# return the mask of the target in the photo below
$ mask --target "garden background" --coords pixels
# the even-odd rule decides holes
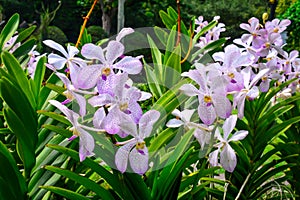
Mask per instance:
[[[300,0],[245,1],[205,0],[148,0],[144,1],[126,0],[105,0],[96,2],[91,0],[32,1],[0,0],[0,44],[1,48],[0,89],[1,105],[0,120],[0,199],[154,199],[300,199],[299,122],[299,66],[300,34]],[[135,40],[147,43],[147,49],[135,48]],[[155,27],[146,30],[147,36],[142,36],[138,31],[146,27]],[[246,42],[246,38],[258,39],[258,43]],[[209,115],[211,106],[215,106],[214,115]],[[86,29],[81,28],[87,19]],[[232,43],[238,43],[243,47],[238,47]],[[256,48],[261,41],[266,42]],[[201,108],[201,100],[206,105]],[[271,21],[276,18],[283,21]],[[223,71],[227,66],[229,71]]]

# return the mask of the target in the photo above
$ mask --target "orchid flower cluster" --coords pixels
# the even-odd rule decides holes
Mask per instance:
[[[148,151],[144,139],[151,134],[153,125],[158,119],[160,115],[159,111],[150,110],[144,114],[138,102],[150,98],[152,94],[144,92],[133,86],[132,82],[128,76],[140,73],[142,69],[141,56],[135,57],[123,55],[125,49],[124,45],[119,41],[124,37],[134,31],[130,28],[124,28],[118,35],[115,40],[110,40],[105,48],[92,44],[85,44],[82,48],[80,53],[84,59],[77,56],[80,52],[76,47],[68,45],[67,51],[59,44],[53,41],[49,40],[44,41],[44,44],[61,53],[62,55],[51,53],[48,56],[48,68],[52,69],[57,76],[61,79],[66,89],[64,93],[67,99],[60,103],[55,100],[50,100],[49,102],[63,112],[72,125],[70,129],[74,134],[69,140],[79,137],[79,151],[80,161],[84,161],[87,156],[92,156],[95,145],[94,137],[87,131],[104,132],[111,134],[118,134],[122,139],[131,134],[132,139],[123,142],[124,146],[120,147],[116,153],[115,158],[116,167],[122,172],[126,171],[128,159],[133,171],[140,174],[145,173],[148,168]],[[95,108],[93,115],[93,128],[83,124],[83,119],[87,114],[87,105],[89,104]],[[79,108],[78,113],[70,109],[65,105],[71,102],[73,102],[78,104]],[[58,71],[66,67],[69,77],[63,73]]]
[[[61,54],[49,53],[47,67],[53,71],[65,86],[66,101],[61,102],[53,100],[48,101],[63,113],[72,125],[70,129],[73,133],[69,140],[79,137],[79,155],[80,161],[84,161],[86,157],[94,155],[95,142],[93,136],[87,131],[104,132],[111,135],[116,135],[126,140],[117,141],[116,146],[122,146],[117,149],[115,156],[115,166],[120,172],[125,172],[129,163],[132,170],[138,174],[144,174],[148,169],[149,156],[145,139],[151,135],[154,125],[160,117],[160,111],[150,110],[144,113],[139,102],[149,99],[152,95],[135,87],[128,75],[136,75],[140,73],[143,67],[141,60],[142,56],[133,57],[124,55],[125,48],[121,41],[126,36],[134,32],[132,28],[123,28],[115,39],[108,42],[105,48],[92,44],[85,44],[80,51],[75,47],[69,44],[66,51],[63,46],[51,40],[47,40],[43,43]],[[272,79],[278,84],[296,78],[297,80],[290,84],[287,88],[291,94],[299,90],[299,68],[300,62],[297,51],[293,51],[289,54],[283,50],[283,42],[281,34],[290,23],[289,19],[280,21],[276,19],[262,26],[257,18],[251,18],[248,24],[240,24],[241,28],[249,32],[244,34],[240,39],[235,39],[233,44],[226,46],[223,51],[212,54],[213,62],[204,65],[197,60],[193,64],[190,70],[181,74],[182,77],[192,79],[192,83],[182,85],[180,91],[192,98],[197,98],[197,112],[192,108],[187,108],[182,111],[176,109],[171,113],[177,117],[167,122],[166,126],[172,128],[184,126],[185,130],[194,129],[194,136],[198,140],[202,151],[208,145],[213,144],[214,150],[208,154],[209,161],[212,166],[220,165],[226,170],[232,173],[237,163],[236,155],[229,142],[245,139],[249,131],[239,130],[233,133],[237,120],[243,118],[245,101],[257,98],[261,92],[268,92]],[[221,32],[225,31],[224,24],[221,23],[205,34],[195,46],[201,48],[213,41],[218,40]],[[93,113],[92,127],[84,124],[84,117],[90,114],[87,108],[91,106],[95,109]],[[208,24],[200,16],[196,22],[199,27],[194,31],[198,32]],[[72,110],[66,105],[71,102],[77,103],[79,110]],[[32,59],[38,58],[39,54],[31,50]],[[191,119],[196,115],[197,121]],[[65,69],[66,74],[61,71]]]
[[[213,143],[215,148],[209,155],[209,161],[212,166],[220,165],[226,170],[232,173],[237,163],[235,152],[229,144],[232,141],[236,141],[244,139],[247,135],[249,131],[239,130],[230,137],[238,118],[241,119],[244,117],[244,106],[246,100],[253,100],[259,96],[260,92],[268,92],[272,79],[277,84],[296,78],[283,92],[289,95],[299,90],[300,70],[300,60],[298,57],[298,51],[294,50],[289,54],[283,50],[283,41],[280,33],[282,33],[290,23],[289,19],[280,21],[277,19],[267,22],[263,27],[256,18],[251,18],[248,24],[241,24],[240,27],[249,32],[242,35],[241,39],[235,39],[233,44],[229,45],[224,48],[224,52],[219,52],[212,54],[213,62],[204,65],[196,61],[192,70],[182,73],[182,76],[190,78],[195,83],[185,84],[179,89],[185,94],[192,97],[197,97],[198,101],[197,113],[202,123],[190,122],[195,109],[187,108],[181,112],[177,109],[172,114],[177,117],[169,121],[166,125],[171,128],[183,126],[187,129],[195,129],[194,134],[200,144],[202,151],[206,145]],[[198,32],[207,24],[200,16],[196,22]],[[215,27],[215,38],[209,41],[211,42],[218,38],[222,25]],[[205,36],[196,46],[202,47]],[[222,129],[220,126],[223,118],[223,124]],[[209,35],[214,35],[212,31]],[[220,162],[218,156],[220,152]]]

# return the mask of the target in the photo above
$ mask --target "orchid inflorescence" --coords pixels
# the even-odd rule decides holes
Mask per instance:
[[[243,119],[245,102],[257,98],[261,92],[268,92],[271,83],[279,84],[292,79],[297,79],[288,86],[288,90],[293,93],[299,90],[299,71],[300,61],[297,50],[288,53],[283,50],[284,43],[281,34],[291,22],[287,20],[281,20],[275,19],[265,23],[263,27],[256,18],[251,18],[248,24],[240,24],[241,28],[247,31],[240,39],[235,39],[233,44],[226,46],[223,51],[212,54],[213,62],[202,64],[199,60],[193,61],[191,70],[181,73],[182,78],[192,80],[192,82],[181,86],[179,90],[191,98],[198,97],[197,113],[194,108],[184,108],[182,112],[176,109],[171,113],[177,117],[165,123],[167,127],[174,128],[184,126],[185,130],[194,129],[194,136],[199,141],[201,149],[213,142],[213,151],[209,153],[208,159],[212,166],[220,165],[226,170],[232,173],[237,163],[237,158],[230,142],[244,139],[249,131],[239,130],[231,135],[238,119]],[[128,75],[137,75],[142,71],[143,65],[141,61],[142,56],[133,57],[124,55],[125,48],[121,40],[126,36],[134,32],[132,28],[124,28],[114,40],[110,40],[105,48],[92,44],[83,44],[81,51],[69,44],[66,51],[62,45],[50,40],[43,41],[46,45],[62,54],[49,53],[47,67],[52,70],[62,81],[66,89],[64,93],[67,98],[63,103],[53,100],[48,101],[60,110],[72,124],[71,130],[74,135],[69,140],[79,137],[79,153],[80,161],[84,161],[88,155],[92,157],[95,144],[94,137],[87,131],[104,132],[110,135],[117,135],[121,138],[129,138],[124,142],[116,142],[116,146],[122,146],[117,149],[115,156],[115,165],[122,173],[126,171],[129,161],[131,169],[136,173],[143,174],[148,170],[148,152],[146,138],[150,137],[154,124],[159,120],[161,113],[155,110],[150,110],[144,113],[139,102],[149,99],[152,95],[137,88]],[[194,48],[201,48],[213,41],[218,40],[221,32],[225,31],[225,25],[220,23],[200,38]],[[93,127],[83,125],[83,119],[87,114],[87,105],[95,108],[92,123]],[[196,21],[197,28],[194,32],[200,32],[208,23],[200,16]],[[78,112],[73,111],[66,105],[71,102],[76,102],[79,106]],[[61,72],[65,68],[69,75]],[[191,118],[196,115],[196,121]]]

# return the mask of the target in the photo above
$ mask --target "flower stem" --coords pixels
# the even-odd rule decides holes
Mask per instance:
[[[98,1],[99,0],[94,0],[94,2],[92,6],[87,15],[83,18],[84,20],[83,25],[82,25],[80,33],[77,41],[75,47],[79,48],[77,47],[79,46],[83,33],[85,28],[88,20],[95,6]]]

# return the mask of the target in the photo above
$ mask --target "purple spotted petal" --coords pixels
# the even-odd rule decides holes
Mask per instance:
[[[153,126],[159,118],[161,113],[155,110],[149,110],[142,116],[139,122],[139,134],[141,138],[144,138],[149,137],[150,133],[151,134],[153,127]]]
[[[100,60],[103,65],[105,62],[105,60],[102,48],[96,45],[92,44],[85,44],[82,48],[81,53],[85,58],[90,59],[95,59]]]
[[[101,66],[99,65],[92,65],[82,68],[78,77],[78,85],[83,89],[89,89],[95,87],[98,80],[99,80],[101,73]]]
[[[79,133],[80,131],[79,142],[79,152],[80,162],[82,162],[87,156],[91,156],[95,154],[93,153],[94,149],[94,145],[95,147],[94,139],[88,132],[80,128],[78,128]]]
[[[67,58],[69,57],[69,56],[67,52],[66,51],[63,46],[58,43],[51,40],[46,40],[42,42],[49,47],[54,49],[58,51],[64,55],[66,59]]]
[[[79,115],[73,111],[66,107],[66,106],[55,100],[49,100],[49,103],[53,105],[59,109],[65,116],[66,114],[67,119],[73,124],[77,123],[77,121],[79,117]]]
[[[136,124],[133,120],[132,117],[120,111],[118,114],[119,114],[120,121],[119,124],[120,129],[125,133],[130,135],[134,137],[138,137],[137,129],[137,125]]]
[[[130,165],[133,171],[138,174],[143,175],[148,169],[148,151],[147,147],[144,147],[144,149],[142,149],[142,153],[141,153],[135,148],[130,152],[129,157]]]
[[[134,32],[135,31],[131,28],[123,28],[119,33],[117,37],[116,36],[116,41],[119,41],[127,35],[128,35]]]
[[[209,162],[212,167],[214,167],[218,165],[218,157],[219,149],[218,149],[214,151],[209,154]]]
[[[137,141],[133,141],[126,144],[118,149],[115,155],[115,163],[118,170],[123,173],[126,171],[128,162],[129,153],[131,149],[135,146],[136,142]]]
[[[115,103],[115,101],[113,97],[111,95],[107,94],[100,94],[97,96],[95,96],[91,98],[88,100],[89,104],[90,104],[94,107],[103,106],[111,103]]]
[[[139,61],[139,57],[135,58],[130,56],[126,56],[113,66],[115,67],[113,68],[119,69],[129,74],[137,74],[141,72],[142,68],[142,64],[140,60]]]
[[[222,118],[226,118],[230,116],[232,110],[232,106],[229,99],[225,96],[220,95],[216,94],[213,94],[212,97],[213,104],[217,115]]]
[[[64,65],[65,67],[67,61],[66,58],[63,57],[56,54],[50,53],[48,57],[48,63],[55,67],[55,68],[59,70],[64,68]]]
[[[200,102],[199,100],[198,113],[200,118],[203,123],[207,125],[211,125],[215,120],[216,119],[216,115],[215,108],[214,109],[213,105],[207,106],[207,105],[202,99]]]
[[[109,64],[113,64],[115,60],[121,56],[122,54],[123,56],[124,48],[124,47],[122,43],[115,41],[110,41],[108,44],[106,51],[106,56],[105,56],[107,61]]]
[[[235,168],[237,163],[237,159],[234,151],[230,145],[228,144],[227,143],[221,152],[220,155],[220,163],[225,170],[229,172],[233,172]]]
[[[94,114],[93,120],[93,124],[95,128],[102,129],[102,122],[106,115],[106,114],[103,107],[99,108]]]
[[[137,123],[138,123],[143,114],[143,112],[139,104],[138,103],[134,101],[130,101],[128,105],[128,110],[130,115],[136,124]]]
[[[122,116],[122,113],[116,106],[115,107],[111,109],[105,118],[103,119],[102,124],[103,128],[108,132],[106,133],[113,134],[117,134],[120,130],[120,126],[119,126],[121,122],[121,118],[120,117],[127,114],[123,114]]]

